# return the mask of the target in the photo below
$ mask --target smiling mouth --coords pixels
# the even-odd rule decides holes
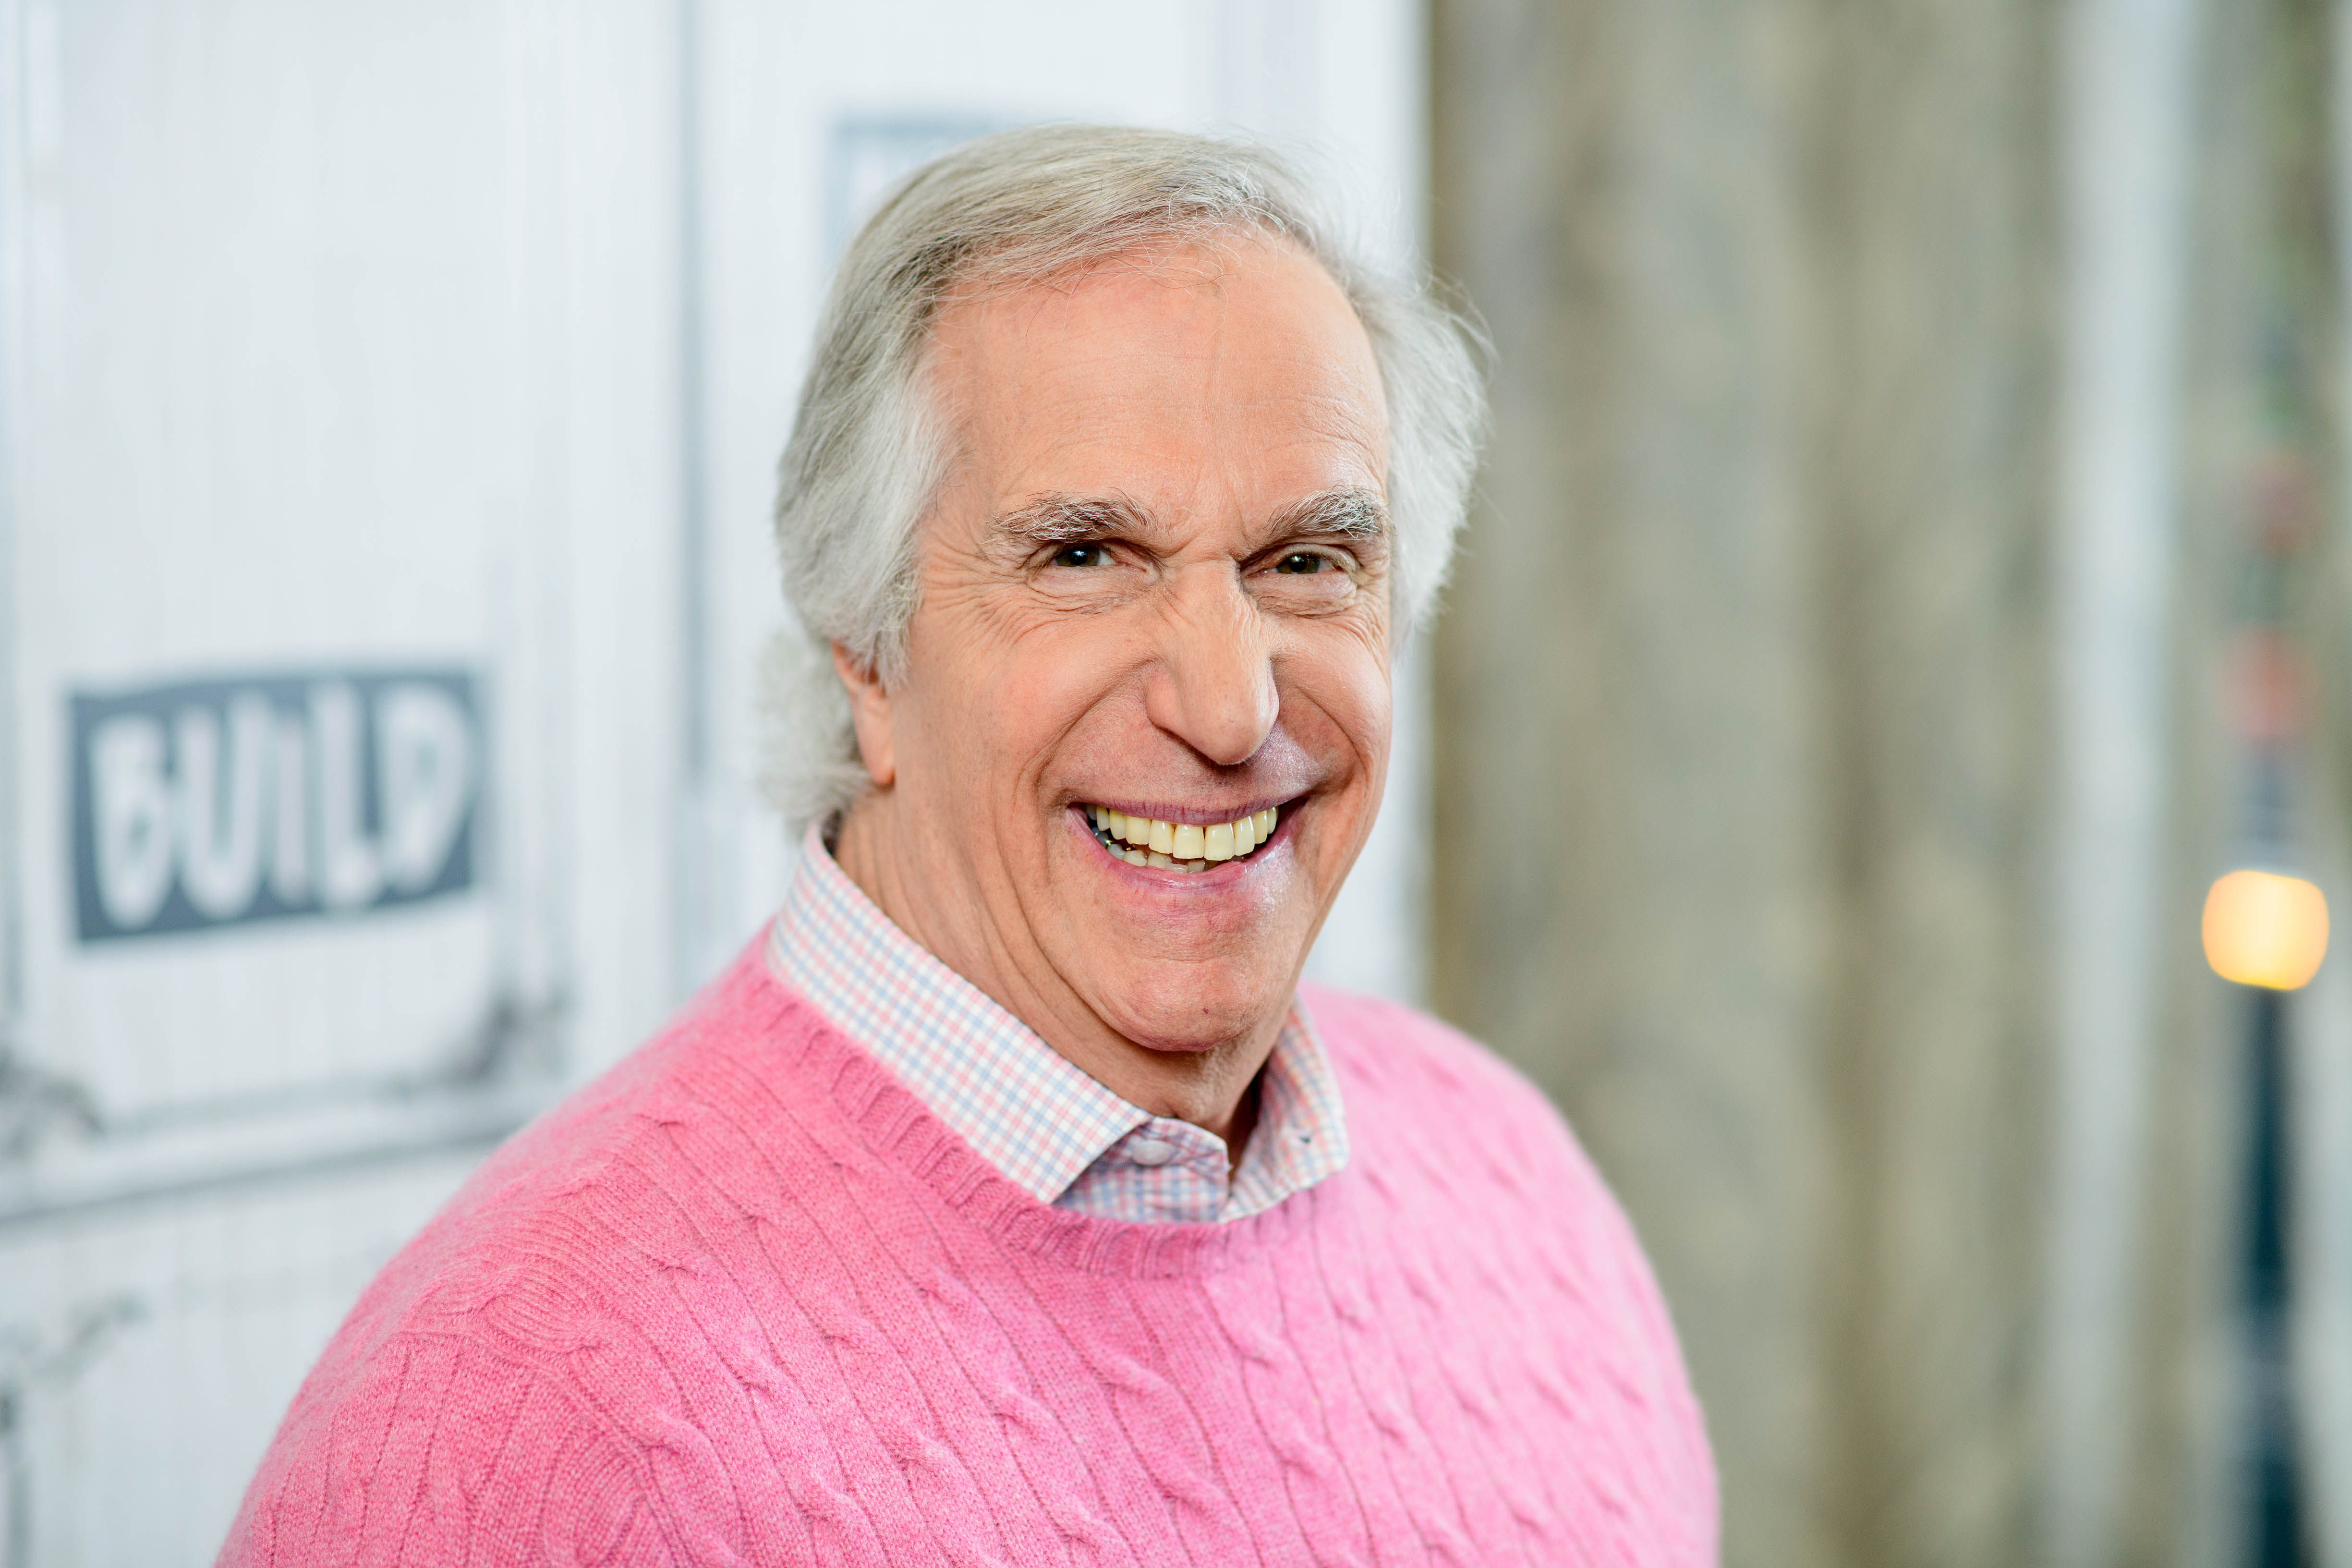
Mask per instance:
[[[1248,858],[1275,833],[1279,808],[1268,807],[1233,821],[1211,825],[1180,824],[1126,815],[1106,806],[1083,806],[1097,839],[1108,852],[1131,865],[1202,874],[1225,862]]]

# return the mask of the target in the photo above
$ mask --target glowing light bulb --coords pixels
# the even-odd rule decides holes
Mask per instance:
[[[2210,889],[2204,907],[2202,927],[2204,950],[2210,964],[2220,976],[2238,984],[2284,991],[2297,989],[2312,980],[2326,955],[2329,920],[2324,895],[2315,884],[2297,878],[2242,868],[2221,877]]]

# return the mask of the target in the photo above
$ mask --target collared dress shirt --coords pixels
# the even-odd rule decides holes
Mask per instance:
[[[765,959],[779,980],[801,993],[837,1028],[880,1060],[939,1117],[1004,1175],[1045,1203],[1097,1217],[1141,1223],[1215,1223],[1260,1213],[1343,1168],[1349,1156],[1344,1113],[1336,1078],[1303,1005],[1295,998],[1260,1079],[1258,1119],[1236,1171],[1223,1140],[1187,1121],[1154,1116],[1124,1100],[1056,1052],[1029,1027],[913,941],[850,881],[812,826],[782,910],[771,927]]]

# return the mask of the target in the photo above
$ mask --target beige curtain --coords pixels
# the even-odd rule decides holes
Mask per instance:
[[[2296,353],[2269,359],[2270,379],[2293,422],[2271,422],[2268,458],[2294,474],[2287,544],[2301,559],[2292,592],[2273,607],[2308,670],[2307,726],[2296,784],[2307,805],[2299,868],[2322,883],[2335,917],[2334,953],[2310,989],[2295,998],[2290,1031],[2299,1205],[2293,1237],[2296,1319],[2293,1363],[2311,1498],[2315,1565],[2352,1566],[2352,531],[2347,531],[2347,352],[2346,293],[2352,289],[2352,251],[2343,226],[2352,209],[2352,8],[2340,0],[2277,0],[2283,8],[2264,119],[2273,150],[2268,228],[2280,263],[2272,269],[2274,310],[2291,325]]]
[[[2210,563],[2221,459],[2182,440],[2166,607],[2161,837],[2147,872],[2157,905],[2114,1156],[2068,1213],[2117,1231],[2110,1285],[2074,1292],[2115,1365],[2051,1410],[2056,1140],[2103,1107],[2062,1104],[2061,788],[2059,540],[2066,294],[2066,13],[2025,0],[1436,0],[1433,184],[1436,262],[1483,313],[1496,342],[1496,434],[1435,647],[1436,826],[1431,934],[1436,1005],[1520,1063],[1559,1100],[1634,1216],[1675,1310],[1725,1478],[1726,1560],[1740,1568],[2212,1561],[2222,1536],[2233,1087],[2196,949],[2196,903],[2218,850],[2221,758]],[[2231,396],[2212,347],[2229,322],[2182,321],[2182,420]],[[2198,280],[2215,199],[2197,174]],[[2199,45],[2198,79],[2221,76],[2220,29]],[[2206,163],[2236,154],[2197,133]]]

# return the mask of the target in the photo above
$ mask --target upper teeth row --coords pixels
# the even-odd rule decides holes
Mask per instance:
[[[1110,837],[1176,861],[1194,860],[1223,861],[1244,855],[1270,837],[1277,820],[1277,807],[1269,807],[1230,822],[1210,825],[1179,824],[1129,815],[1098,805],[1091,809],[1096,827]]]

